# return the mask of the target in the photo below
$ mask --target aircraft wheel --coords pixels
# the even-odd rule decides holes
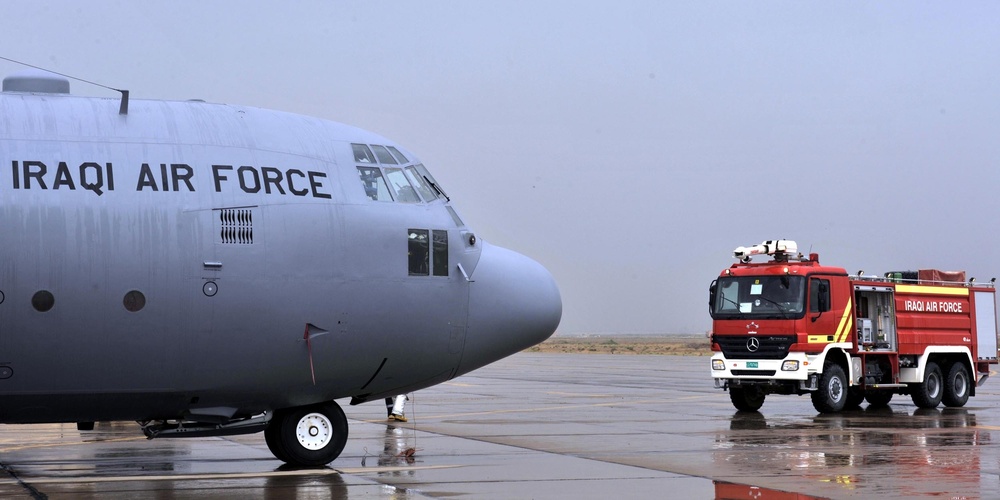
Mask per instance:
[[[936,408],[942,399],[943,393],[943,383],[941,371],[936,362],[928,362],[925,368],[925,374],[923,383],[911,386],[911,397],[915,405],[921,408]]]
[[[947,407],[961,407],[965,405],[970,395],[970,388],[971,386],[969,373],[964,363],[960,362],[955,362],[951,366],[945,379],[942,401]]]
[[[347,419],[339,405],[332,401],[317,404],[277,411],[265,431],[265,438],[269,448],[276,457],[292,465],[301,466],[320,466],[325,465],[337,458],[343,450],[346,444],[348,433]]]
[[[760,409],[764,402],[766,394],[759,388],[755,386],[748,386],[744,387],[730,387],[729,390],[731,401],[736,409],[742,411],[756,411]]]
[[[276,424],[280,418],[281,411],[279,410],[272,415],[272,419],[264,431],[265,441],[269,449],[274,456],[280,460],[286,463],[290,461],[281,443],[279,435],[280,425]]]
[[[835,413],[841,411],[845,406],[848,399],[847,393],[849,388],[847,382],[843,369],[839,365],[833,364],[827,364],[820,378],[818,390],[811,393],[811,396],[814,408],[821,413]]]
[[[865,399],[868,401],[869,407],[884,407],[888,405],[893,396],[892,392],[885,390],[870,390],[865,395]]]

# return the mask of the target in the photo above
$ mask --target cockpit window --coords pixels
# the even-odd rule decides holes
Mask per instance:
[[[802,317],[804,313],[805,295],[805,276],[731,276],[719,278],[715,298],[715,302],[712,306],[712,317],[718,319],[792,319]]]
[[[407,179],[401,168],[385,168],[385,174],[390,188],[394,191],[396,200],[400,202],[411,203],[418,203],[421,201],[416,191]]]
[[[425,229],[408,229],[408,274],[411,276],[428,276],[430,267],[429,258],[430,251],[429,242],[429,231]]]
[[[354,153],[355,162],[360,163],[366,163],[375,164],[376,162],[375,158],[370,149],[366,145],[362,144],[352,144],[353,153]]]
[[[364,187],[366,195],[373,200],[378,201],[390,202],[393,201],[386,183],[379,168],[375,167],[363,167],[359,166],[358,169],[361,182]]]
[[[411,166],[404,169],[405,172],[412,185],[415,186],[420,196],[426,201],[431,201],[437,198],[437,194],[433,191],[424,178],[417,171],[415,167]]]
[[[404,164],[410,162],[397,148],[391,146],[387,146],[387,147],[399,162],[399,163]]]
[[[413,276],[431,276],[449,277],[448,243],[448,232],[444,230],[412,229],[407,230],[408,242],[408,275]]]
[[[393,201],[407,203],[432,202],[440,198],[450,199],[423,164],[405,165],[411,161],[395,147],[383,145],[352,143],[352,150],[359,174],[365,194],[374,201]]]
[[[376,145],[371,145],[379,162],[383,164],[397,164],[397,162],[389,152],[384,146]]]
[[[419,174],[428,184],[433,190],[441,196],[443,196],[450,201],[448,196],[429,172],[423,164],[418,164],[414,167]]]

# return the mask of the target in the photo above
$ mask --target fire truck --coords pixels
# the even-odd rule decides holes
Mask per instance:
[[[710,311],[713,318],[711,372],[717,388],[726,389],[736,410],[758,411],[768,394],[810,394],[814,408],[824,414],[858,407],[864,400],[871,406],[887,406],[894,394],[908,394],[919,408],[961,407],[988,378],[991,364],[998,364],[995,278],[984,284],[965,278],[965,273],[930,270],[891,272],[880,276],[850,275],[842,268],[821,265],[815,252],[804,258],[792,240],[768,240],[759,245],[737,248],[733,255],[739,261],[723,271],[710,287]],[[770,257],[766,262],[752,262],[754,256]]]

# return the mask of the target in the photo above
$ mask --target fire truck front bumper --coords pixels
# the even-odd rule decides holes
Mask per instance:
[[[711,359],[711,372],[717,388],[726,388],[730,386],[750,385],[791,386],[800,391],[809,391],[816,390],[818,381],[818,373],[823,364],[817,361],[819,357],[800,352],[792,352],[782,359],[728,359],[721,353],[715,353]]]

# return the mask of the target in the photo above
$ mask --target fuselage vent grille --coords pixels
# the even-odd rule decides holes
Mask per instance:
[[[219,211],[221,226],[220,241],[224,244],[253,244],[253,214],[251,209],[224,209]]]

